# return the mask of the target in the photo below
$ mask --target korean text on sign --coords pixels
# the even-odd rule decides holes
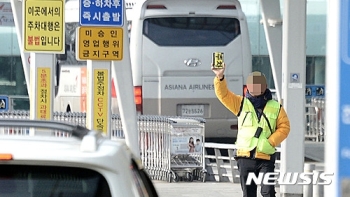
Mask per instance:
[[[107,121],[108,105],[108,70],[106,69],[95,69],[94,72],[93,79],[94,93],[93,97],[94,101],[93,106],[94,104],[94,112],[93,129],[98,130],[106,133],[107,131],[107,125],[108,119]]]
[[[77,59],[82,60],[122,60],[123,56],[123,28],[113,28],[91,27],[79,27],[78,42],[79,42],[78,47]]]
[[[121,0],[80,0],[80,7],[81,5],[80,14],[80,23],[83,27],[85,25],[96,26],[122,26],[123,24],[123,10],[124,2]]]
[[[24,35],[24,51],[41,52],[51,52],[64,53],[64,45],[65,47],[64,38],[63,1],[58,0],[54,1],[47,1],[25,0],[25,12]]]
[[[86,104],[87,90],[87,68],[85,67],[81,67],[81,88],[80,105],[81,105],[80,108],[81,112],[86,112],[86,106],[87,102]]]
[[[50,114],[51,112],[51,94],[50,90],[51,86],[50,82],[51,80],[51,75],[50,68],[38,68],[37,73],[38,75],[37,80],[37,86],[38,84],[37,91],[37,101],[36,99],[37,105],[37,117],[35,118],[39,119],[50,120],[51,118]]]

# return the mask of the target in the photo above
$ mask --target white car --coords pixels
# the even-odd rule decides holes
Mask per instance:
[[[148,175],[138,164],[138,160],[131,153],[123,140],[117,141],[106,138],[102,136],[97,132],[89,130],[83,127],[52,121],[0,119],[0,195],[6,197],[49,197],[78,197],[82,196],[87,197],[137,197],[135,196],[145,197],[158,196],[153,184]]]

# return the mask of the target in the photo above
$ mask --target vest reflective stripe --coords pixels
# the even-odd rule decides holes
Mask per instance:
[[[270,145],[267,139],[272,134],[265,118],[262,115],[259,123],[258,117],[252,104],[247,98],[243,98],[245,99],[243,103],[242,110],[238,119],[238,127],[239,127],[236,144],[237,148],[246,151],[250,151],[257,147],[257,151],[267,154],[272,154],[275,152],[275,148]],[[272,132],[274,132],[276,127],[277,118],[280,110],[280,105],[277,101],[273,100],[269,100],[266,105],[263,111],[269,121],[271,128]],[[254,137],[255,134],[258,127],[260,127],[263,129],[259,138]]]

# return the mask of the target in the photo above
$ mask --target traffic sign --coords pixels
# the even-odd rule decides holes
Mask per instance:
[[[80,25],[83,26],[123,26],[123,22],[124,18],[123,14],[124,10],[124,1],[122,0],[105,0],[107,1],[98,0],[94,1],[90,0],[80,0],[79,19]]]
[[[5,111],[9,110],[9,98],[6,96],[0,96],[0,113],[1,111]]]
[[[77,48],[76,58],[79,60],[123,60],[123,28],[113,27],[115,28],[109,27],[92,27],[82,26],[77,28],[78,35],[77,41],[78,43]]]
[[[64,18],[64,4],[63,0],[25,0],[24,13],[24,23],[23,27],[24,31],[24,45],[24,51],[31,52],[38,52],[57,53],[61,54],[65,52],[65,38],[64,31],[65,27]]]
[[[94,102],[93,101],[94,109],[93,129],[101,131],[107,133],[108,115],[108,92],[110,84],[108,80],[108,77],[109,73],[108,69],[94,69],[93,80],[93,84],[94,92],[93,96]]]
[[[324,98],[325,94],[325,86],[323,85],[306,85],[305,92],[305,97],[308,98],[315,97],[319,97],[320,99],[320,97]]]
[[[50,68],[49,68],[39,67],[41,68],[37,68],[37,88],[36,86],[37,91],[37,95],[36,99],[37,105],[37,115],[36,119],[39,119],[50,120],[51,108],[51,99],[50,101],[51,95],[51,90],[50,92],[51,86],[51,74]]]

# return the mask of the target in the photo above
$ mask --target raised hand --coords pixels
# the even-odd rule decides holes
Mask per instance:
[[[223,63],[223,67],[221,68],[214,68],[213,64],[211,64],[211,69],[220,80],[222,77],[223,77],[225,69],[225,63]]]

